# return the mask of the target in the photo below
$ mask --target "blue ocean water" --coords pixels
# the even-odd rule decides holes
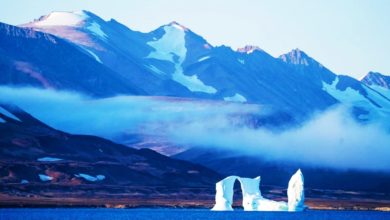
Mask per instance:
[[[226,220],[269,220],[274,219],[281,220],[285,219],[302,220],[323,220],[327,219],[360,220],[369,220],[373,219],[380,220],[390,220],[390,213],[386,212],[358,211],[309,211],[292,213],[288,212],[246,212],[242,211],[224,212],[214,212],[202,209],[118,209],[96,208],[18,208],[14,209],[0,209],[0,220],[26,220],[30,219],[39,220],[44,220],[48,219],[53,220],[58,219],[71,220],[88,219],[101,220],[105,219],[110,220],[147,220],[151,219],[162,220],[217,220],[221,219]]]

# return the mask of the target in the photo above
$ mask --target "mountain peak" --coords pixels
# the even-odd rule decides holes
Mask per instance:
[[[39,19],[35,20],[31,23],[35,26],[76,26],[80,24],[84,21],[89,17],[87,11],[54,11],[49,14],[44,16],[41,16]]]
[[[182,25],[179,23],[175,21],[173,21],[171,22],[165,26],[170,26],[180,30],[186,31],[190,30],[188,28],[183,25]]]
[[[286,63],[296,65],[305,65],[303,66],[317,65],[321,67],[323,66],[315,60],[309,56],[303,51],[298,48],[296,48],[289,52],[278,57],[280,59]]]
[[[380,86],[385,88],[390,89],[390,76],[387,76],[382,74],[378,72],[374,72],[370,71],[368,74],[363,77],[360,81],[365,84],[370,86],[373,85]]]
[[[92,20],[102,20],[101,18],[91,12],[84,10],[79,10],[77,11],[54,11],[35,20],[22,26],[46,27],[55,26],[66,26],[77,27],[81,26],[86,22]]]
[[[242,53],[246,53],[249,54],[254,52],[255,51],[263,51],[260,47],[252,45],[246,45],[245,47],[239,48],[235,51]]]

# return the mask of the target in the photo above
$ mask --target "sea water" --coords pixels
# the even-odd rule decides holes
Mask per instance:
[[[302,220],[326,220],[324,219],[363,220],[373,219],[380,220],[390,219],[390,212],[358,211],[316,211],[294,212],[245,212],[240,210],[227,212],[215,212],[204,209],[119,209],[97,208],[12,208],[8,209],[0,209],[0,220],[26,220],[31,219],[38,220],[53,219],[76,220],[83,220],[88,219],[101,220],[105,219],[110,220],[144,220],[148,219],[169,220],[217,220],[221,219],[226,220],[267,220],[276,219],[281,220],[285,219]]]

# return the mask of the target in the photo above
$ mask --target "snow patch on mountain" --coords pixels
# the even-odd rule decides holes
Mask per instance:
[[[20,122],[21,120],[14,115],[8,111],[1,107],[0,108],[0,113],[8,117],[18,121]],[[5,122],[4,119],[3,121]]]
[[[82,178],[88,181],[92,182],[101,181],[105,179],[106,177],[103,175],[98,175],[95,177],[87,174],[81,173],[77,174],[74,175],[77,177]]]
[[[54,162],[64,160],[60,158],[50,157],[41,157],[43,158],[38,158],[37,161],[44,162]]]
[[[337,89],[336,87],[339,82],[339,78],[337,76],[332,83],[333,84],[328,84],[325,82],[323,82],[323,86],[322,89],[339,101],[343,103],[347,103],[349,102],[354,103],[358,103],[363,102],[363,103],[367,104],[368,100],[357,91],[349,87],[345,89],[347,90],[342,91]]]
[[[359,93],[360,92],[349,87],[342,91],[337,89],[336,87],[339,81],[339,77],[335,77],[337,78],[330,84],[323,82],[323,90],[325,91],[336,99],[345,104],[350,105],[364,109],[368,111],[368,115],[362,115],[358,118],[363,119],[381,119],[390,118],[390,102],[385,98],[376,92],[367,87],[368,86],[363,85],[363,87],[367,93],[367,97]],[[380,106],[380,107],[373,104],[370,100],[372,100]]]
[[[384,95],[378,93],[377,91],[374,91],[365,85],[363,85],[367,93],[367,97],[372,100],[373,100],[378,104],[381,106],[381,111],[386,111],[390,112],[390,100],[385,97],[382,96]]]
[[[179,63],[183,63],[186,55],[185,38],[185,32],[172,26],[166,25],[164,28],[165,33],[160,39],[146,43],[155,49],[155,50],[150,53],[146,58],[151,58],[168,61],[175,63]],[[177,57],[176,62],[175,62],[174,58]]]
[[[226,97],[222,98],[226,101],[239,102],[247,102],[247,99],[243,96],[241,94],[235,93],[235,95],[230,97]]]
[[[106,33],[104,33],[101,29],[100,25],[98,24],[99,23],[93,22],[86,28],[90,31],[95,35],[105,40],[107,39],[107,37]]]
[[[42,18],[38,21],[33,24],[36,26],[75,26],[79,24],[83,21],[88,18],[88,14],[87,16],[83,11],[75,11],[73,12],[53,12],[49,14],[49,15]]]
[[[206,60],[210,58],[210,56],[205,56],[200,58],[199,57],[198,62],[200,62]]]
[[[146,67],[151,70],[151,71],[160,75],[165,75],[165,73],[153,65],[147,65]]]
[[[82,48],[89,53],[97,62],[102,63],[101,59],[93,52],[90,50],[84,47]]]
[[[39,176],[40,180],[44,182],[49,181],[50,181],[54,178],[53,177],[43,174],[39,174]]]
[[[387,89],[381,86],[377,85],[370,85],[369,87],[376,91],[380,93],[389,99],[390,99],[390,89]]]
[[[246,46],[242,48],[238,48],[236,51],[240,53],[244,53],[249,54],[253,53],[255,51],[263,51],[260,47],[252,45],[246,45]]]
[[[185,27],[181,25],[176,22],[173,22],[172,21],[171,26],[177,29],[182,31],[186,31],[186,28]]]
[[[197,75],[188,76],[183,74],[174,74],[172,79],[187,87],[190,91],[195,92],[202,92],[211,94],[215,94],[217,91],[214,87],[205,85],[198,77]]]
[[[187,49],[185,46],[185,29],[180,26],[180,25],[175,24],[163,26],[165,33],[160,39],[146,43],[155,49],[145,58],[151,58],[168,61],[175,64],[175,70],[172,75],[172,79],[177,82],[188,88],[191,92],[201,92],[214,94],[218,91],[214,87],[205,85],[196,75],[189,76],[184,74],[182,65],[186,57]]]

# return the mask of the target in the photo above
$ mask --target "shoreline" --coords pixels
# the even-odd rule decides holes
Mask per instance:
[[[5,197],[3,194],[0,198],[0,209],[7,208],[71,208],[102,208],[125,209],[205,209],[209,210],[214,205],[214,201],[209,199],[203,200],[193,200],[161,199],[152,198],[148,199],[110,198],[88,198],[84,199],[78,198],[41,198]],[[373,211],[390,212],[390,203],[387,201],[372,201],[330,200],[311,198],[307,198],[305,203],[311,211],[323,210],[346,211]],[[241,201],[237,200],[234,204],[234,209],[242,209]]]

